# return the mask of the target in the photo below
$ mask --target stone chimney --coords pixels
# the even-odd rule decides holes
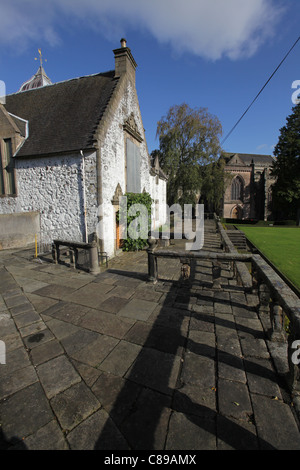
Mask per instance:
[[[115,57],[115,77],[119,77],[127,73],[129,79],[135,84],[135,72],[137,65],[131,53],[131,49],[127,47],[126,39],[122,38],[120,42],[121,43],[121,47],[117,49],[113,50]]]

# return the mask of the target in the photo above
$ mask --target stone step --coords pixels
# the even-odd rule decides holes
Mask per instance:
[[[237,249],[241,249],[243,250],[247,249],[246,237],[245,237],[244,233],[243,233],[238,230],[227,230],[226,232],[229,238],[234,245]]]

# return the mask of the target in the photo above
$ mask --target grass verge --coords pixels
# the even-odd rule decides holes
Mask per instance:
[[[275,266],[300,290],[300,229],[292,227],[257,227],[242,225],[237,225],[238,228],[245,233],[246,236]]]

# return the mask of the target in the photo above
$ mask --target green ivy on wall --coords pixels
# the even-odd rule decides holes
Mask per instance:
[[[136,239],[131,238],[128,233],[126,240],[124,238],[122,247],[123,251],[136,251],[144,248],[147,244],[148,233],[151,229],[151,209],[153,201],[149,193],[144,192],[142,193],[126,193],[125,196],[127,199],[127,207],[121,207],[117,214],[117,221],[121,220],[120,211],[125,211],[126,209],[125,215],[123,212],[123,220],[127,220],[127,230],[131,225],[131,224],[139,218],[141,212],[137,211],[135,215],[129,215],[130,210],[131,206],[136,204],[140,204],[144,206],[147,210],[148,214],[148,221],[147,228],[146,232],[143,237],[139,237]],[[140,228],[137,223],[137,231],[139,232]]]

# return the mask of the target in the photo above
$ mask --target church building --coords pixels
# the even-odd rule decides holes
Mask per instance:
[[[271,220],[272,216],[272,210],[271,206],[272,198],[272,191],[271,186],[275,181],[271,174],[271,170],[274,159],[271,155],[264,155],[233,153],[225,153],[223,156],[226,162],[225,169],[225,191],[223,205],[223,217],[229,219],[248,219]]]
[[[6,214],[8,223],[16,215],[37,214],[40,235],[43,242],[51,242],[55,237],[75,241],[90,241],[98,236],[101,249],[111,257],[117,253],[120,247],[118,222],[116,215],[119,208],[119,197],[129,192],[139,193],[148,192],[153,200],[153,223],[157,227],[165,222],[166,188],[166,178],[156,161],[152,162],[148,151],[135,84],[136,63],[125,39],[121,39],[121,46],[113,51],[115,62],[114,70],[55,83],[50,80],[41,64],[36,74],[21,86],[20,91],[6,96],[5,103],[0,105],[0,224]],[[0,234],[0,249],[11,246],[13,238],[15,247],[24,240],[21,231],[10,236],[8,225],[5,236],[3,222]]]

